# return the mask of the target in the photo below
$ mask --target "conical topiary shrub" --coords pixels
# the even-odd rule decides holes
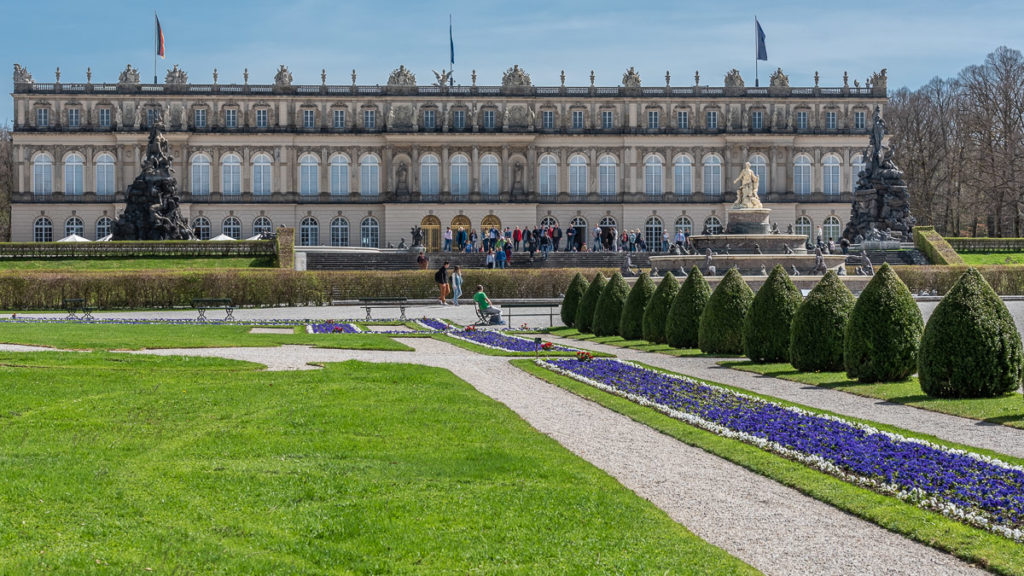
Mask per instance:
[[[674,299],[680,288],[679,283],[672,273],[668,271],[662,279],[648,304],[643,316],[643,339],[655,343],[666,343],[666,336],[665,331],[667,318]]]
[[[637,340],[643,338],[643,321],[644,313],[655,291],[655,285],[646,273],[641,273],[631,290],[623,307],[619,327],[619,333],[625,340]]]
[[[666,343],[675,348],[697,348],[699,340],[700,319],[712,292],[708,283],[696,265],[691,270],[687,278],[682,284],[671,305],[665,325]]]
[[[575,326],[580,333],[591,333],[593,329],[593,324],[594,312],[597,306],[598,301],[607,283],[607,280],[601,273],[597,273],[594,278],[590,283],[588,288],[580,302],[574,321]]]
[[[577,273],[573,278],[566,290],[563,300],[560,313],[564,325],[570,327],[574,325],[575,317],[579,307],[579,303],[582,299],[586,291],[589,287],[589,284],[581,273]]]
[[[802,299],[801,294],[781,265],[776,265],[754,297],[749,310],[744,320],[743,335],[744,354],[750,359],[756,362],[785,362],[789,360],[791,322]]]
[[[844,338],[844,364],[848,377],[857,379],[863,382],[896,381],[905,379],[917,370],[917,355],[923,330],[923,322],[921,312],[906,286],[888,264],[883,264],[857,300],[851,314]]]
[[[790,363],[800,371],[843,371],[843,345],[846,328],[856,300],[850,291],[834,271],[829,270],[809,294],[797,310],[791,326]]]
[[[699,348],[704,352],[710,354],[743,354],[743,330],[744,320],[755,295],[737,270],[733,268],[728,271],[712,294],[701,316],[699,334]]]
[[[614,336],[619,334],[620,323],[624,306],[630,290],[629,286],[619,272],[615,272],[604,288],[595,308],[593,323],[593,333],[597,336]]]
[[[932,313],[924,330],[919,353],[918,372],[921,388],[929,396],[967,398],[994,397],[1014,392],[1020,387],[1024,370],[1024,355],[1020,337],[1012,318],[1004,303],[976,269],[970,267],[958,280]]]

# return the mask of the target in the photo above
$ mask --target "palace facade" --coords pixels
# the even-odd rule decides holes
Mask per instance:
[[[283,65],[270,85],[236,84],[190,84],[178,67],[169,70],[163,84],[144,84],[130,65],[114,84],[60,83],[41,83],[15,64],[14,137],[16,184],[12,202],[12,241],[50,241],[75,233],[93,240],[105,236],[124,205],[124,193],[141,168],[150,124],[162,122],[174,159],[182,212],[203,239],[223,234],[242,239],[283,226],[295,227],[300,245],[385,247],[409,239],[411,226],[423,225],[429,244],[436,246],[443,229],[551,225],[591,230],[596,226],[640,230],[654,243],[664,232],[718,230],[725,224],[725,211],[735,199],[734,179],[747,161],[760,177],[759,194],[780,228],[809,234],[818,226],[837,241],[847,219],[874,108],[886,103],[885,70],[854,86],[793,88],[779,69],[768,87],[747,87],[734,69],[719,88],[702,85],[698,74],[690,86],[675,86],[666,72],[664,86],[645,85],[632,67],[615,86],[578,86],[549,86],[536,86],[518,65],[506,71],[499,86],[468,85],[451,87],[444,74],[431,85],[418,84],[413,73],[401,66],[381,85],[357,84],[354,70],[351,85],[312,84],[296,85]]]

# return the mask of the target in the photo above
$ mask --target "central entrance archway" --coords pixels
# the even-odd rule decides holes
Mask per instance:
[[[439,217],[433,215],[429,215],[423,218],[420,225],[423,233],[423,242],[428,252],[435,252],[440,250],[441,229]]]

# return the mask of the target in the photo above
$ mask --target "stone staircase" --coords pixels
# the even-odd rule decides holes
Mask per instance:
[[[416,262],[417,254],[413,252],[399,251],[324,251],[310,252],[306,254],[306,270],[414,270],[419,269]],[[572,253],[568,252],[551,252],[546,260],[537,252],[532,263],[528,252],[514,252],[509,267],[520,269],[559,268],[620,268],[625,261],[625,253],[597,252]],[[485,255],[480,253],[454,253],[432,252],[426,254],[429,260],[428,269],[437,269],[444,260],[449,260],[452,266],[458,265],[464,268],[484,268]],[[649,253],[631,253],[632,267],[646,270],[650,268]]]
[[[875,269],[883,263],[888,263],[891,265],[928,265],[929,263],[927,259],[921,251],[913,247],[913,244],[902,244],[899,250],[867,250],[867,253]],[[859,261],[861,250],[852,248],[846,262],[847,268],[859,266]]]

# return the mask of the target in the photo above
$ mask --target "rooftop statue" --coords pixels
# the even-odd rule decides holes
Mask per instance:
[[[274,83],[275,87],[290,87],[294,78],[285,65],[280,65],[275,77]]]
[[[15,62],[14,67],[13,81],[15,85],[20,84],[33,84],[34,82],[32,76],[27,70]]]
[[[404,65],[400,65],[399,68],[394,69],[390,74],[387,84],[389,86],[398,86],[407,87],[416,85],[416,76],[408,69]]]
[[[511,68],[507,69],[503,75],[502,84],[503,88],[526,87],[533,86],[529,75],[517,65],[515,65]]]
[[[140,76],[138,70],[130,65],[126,66],[125,70],[120,73],[118,82],[119,86],[136,86],[140,84]]]
[[[188,74],[176,64],[171,67],[173,68],[168,70],[165,79],[165,84],[178,86],[188,84]]]
[[[641,80],[639,74],[635,71],[634,67],[630,67],[623,75],[622,83],[623,87],[630,88],[637,88],[641,87]]]

